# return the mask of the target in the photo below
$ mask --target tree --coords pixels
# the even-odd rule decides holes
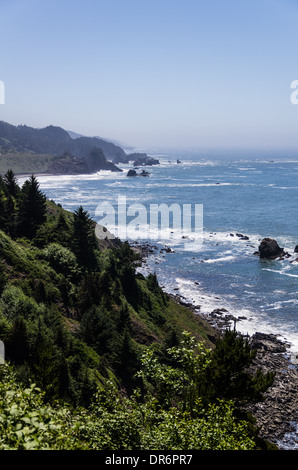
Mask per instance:
[[[81,205],[74,213],[73,226],[73,250],[77,257],[79,263],[83,266],[87,268],[92,268],[95,263],[95,255],[94,251],[97,245],[96,240],[95,232],[94,223],[89,216],[88,212],[84,210]]]
[[[3,177],[3,181],[6,187],[9,194],[13,197],[17,197],[18,193],[19,195],[20,189],[17,180],[12,170],[10,168],[5,174]]]
[[[204,378],[202,389],[202,394],[212,400],[219,398],[228,399],[233,399],[238,404],[248,401],[258,401],[262,399],[262,394],[271,386],[274,379],[274,373],[268,373],[264,374],[258,370],[255,375],[248,370],[251,365],[256,354],[255,350],[252,350],[247,340],[245,339],[235,331],[227,330],[222,338],[218,339],[216,346],[212,354],[211,361]]]
[[[33,174],[23,185],[19,196],[17,230],[18,235],[27,237],[31,240],[34,236],[38,228],[46,219],[46,197],[39,188],[39,183]]]

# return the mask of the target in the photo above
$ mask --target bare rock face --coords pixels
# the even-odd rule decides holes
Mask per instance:
[[[264,238],[259,246],[259,254],[260,258],[267,259],[275,259],[286,255],[284,249],[280,247],[276,241],[276,240],[269,238]]]

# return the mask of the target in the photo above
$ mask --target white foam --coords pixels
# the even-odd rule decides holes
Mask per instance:
[[[217,263],[231,261],[235,259],[236,259],[236,257],[231,255],[230,256],[220,257],[221,258],[210,259],[204,260],[204,263],[210,263],[208,264]]]
[[[290,273],[288,273],[282,270],[276,270],[268,268],[263,268],[263,271],[275,272],[274,273],[284,276],[288,276],[291,277],[298,278],[298,275]]]
[[[242,334],[251,336],[257,332],[277,335],[281,340],[290,343],[290,352],[294,358],[298,351],[298,340],[297,335],[293,333],[291,325],[285,325],[280,322],[270,322],[266,313],[260,310],[258,311],[247,308],[240,308],[236,298],[234,304],[232,296],[222,298],[217,295],[206,293],[199,284],[192,281],[181,278],[176,278],[176,283],[179,290],[179,294],[188,302],[192,303],[196,307],[200,307],[199,311],[204,315],[208,316],[216,309],[225,309],[228,311],[221,316],[231,315],[237,319],[236,328]]]

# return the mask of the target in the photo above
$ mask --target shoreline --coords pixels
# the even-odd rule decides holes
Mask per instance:
[[[247,337],[251,347],[256,350],[256,356],[250,370],[255,373],[259,368],[264,372],[275,372],[274,382],[264,395],[264,401],[249,404],[245,409],[255,417],[260,437],[276,445],[281,450],[298,450],[298,365],[292,361],[289,342],[283,339],[279,339],[277,334],[265,333],[257,331],[253,334],[247,335],[237,332],[244,337]],[[199,307],[185,300],[181,295],[168,292],[162,287],[165,293],[175,301],[189,309],[196,315],[200,316],[220,334],[233,325],[236,327],[235,318],[224,309],[216,309],[208,315],[201,312]],[[149,256],[155,252],[157,247],[144,242],[130,245],[140,254],[142,267]],[[162,251],[168,250],[165,246]]]

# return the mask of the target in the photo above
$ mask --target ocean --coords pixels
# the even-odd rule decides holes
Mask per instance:
[[[125,198],[129,208],[133,204],[140,204],[148,210],[154,204],[166,204],[168,208],[173,204],[203,207],[203,229],[199,243],[187,247],[187,238],[181,236],[181,232],[171,226],[167,234],[163,231],[163,240],[149,233],[149,242],[157,248],[143,267],[144,272],[156,272],[160,282],[166,291],[177,294],[200,308],[200,312],[208,315],[216,309],[224,309],[237,320],[236,329],[245,334],[252,334],[256,331],[277,334],[279,338],[290,342],[293,361],[298,353],[298,315],[297,311],[298,253],[293,252],[298,242],[298,161],[282,158],[272,160],[261,158],[203,158],[194,153],[170,152],[154,152],[148,153],[161,161],[159,166],[146,167],[150,177],[127,177],[127,171],[133,165],[118,165],[123,169],[122,173],[101,172],[91,175],[52,176],[38,175],[39,186],[47,196],[67,209],[72,211],[82,205],[94,220],[99,222],[98,209],[104,202],[116,208],[119,197]],[[289,253],[290,257],[271,261],[263,261],[255,255],[261,240],[266,237],[273,238]],[[148,236],[141,224],[134,238],[142,244]],[[159,251],[165,245],[171,248],[171,252]],[[123,228],[118,225],[120,235]],[[136,219],[130,216],[127,221]],[[22,184],[23,178],[18,181]]]

